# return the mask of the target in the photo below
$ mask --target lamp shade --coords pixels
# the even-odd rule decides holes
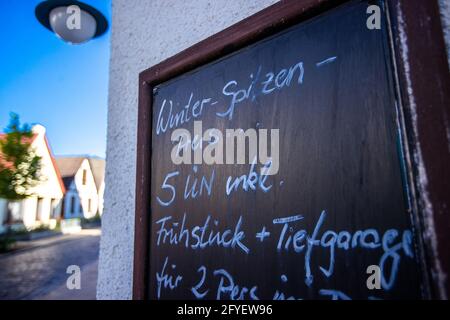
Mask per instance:
[[[108,22],[101,12],[87,4],[77,0],[47,0],[42,2],[36,7],[35,12],[36,17],[41,24],[48,29],[56,34],[60,38],[69,43],[74,44],[78,44],[100,36],[104,34],[108,28]]]
[[[50,25],[53,31],[61,38],[65,41],[72,44],[79,44],[87,41],[93,38],[96,32],[97,27],[97,23],[94,17],[85,11],[80,9],[79,14],[79,21],[74,21],[71,25],[70,19],[74,19],[68,11],[67,12],[68,7],[58,7],[51,10],[49,15]]]

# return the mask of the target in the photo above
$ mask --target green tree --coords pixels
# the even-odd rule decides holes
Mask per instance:
[[[4,133],[0,138],[0,198],[7,199],[13,201],[23,199],[31,195],[30,189],[37,184],[40,180],[41,158],[36,155],[31,145],[33,134],[31,128],[27,123],[21,126],[18,114],[10,113],[10,122]]]

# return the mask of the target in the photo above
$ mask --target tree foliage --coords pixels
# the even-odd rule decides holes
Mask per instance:
[[[41,158],[36,155],[31,145],[32,141],[33,133],[30,126],[24,123],[21,127],[19,116],[12,113],[10,116],[10,122],[4,133],[0,138],[0,198],[11,200],[21,200],[31,195],[30,189],[37,184],[40,180]]]

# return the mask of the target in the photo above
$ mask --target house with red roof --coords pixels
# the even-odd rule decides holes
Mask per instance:
[[[6,230],[6,226],[10,226],[14,229],[24,228],[31,230],[41,226],[52,226],[56,225],[56,221],[61,217],[63,202],[65,191],[64,183],[56,163],[46,136],[46,128],[40,125],[36,125],[32,127],[33,134],[31,141],[31,145],[37,155],[41,157],[41,182],[30,190],[30,196],[24,200],[16,201],[9,201],[5,199],[0,199],[0,233]]]

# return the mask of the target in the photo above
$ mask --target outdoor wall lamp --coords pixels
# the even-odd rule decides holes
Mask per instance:
[[[108,22],[102,13],[88,4],[75,0],[49,0],[41,2],[36,8],[35,13],[36,17],[42,25],[54,33],[63,40],[71,44],[80,44],[88,41],[105,33],[108,27]]]

